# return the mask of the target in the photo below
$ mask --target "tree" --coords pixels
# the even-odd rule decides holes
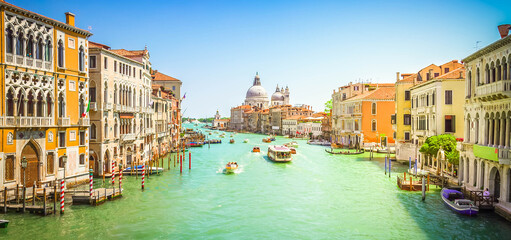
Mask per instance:
[[[331,113],[332,107],[332,99],[328,100],[325,104],[325,113]]]
[[[419,151],[420,152],[431,157],[436,157],[441,146],[444,151],[445,155],[448,162],[455,165],[459,165],[459,153],[456,149],[456,139],[453,135],[447,134],[439,135],[428,137],[425,142],[421,147]]]

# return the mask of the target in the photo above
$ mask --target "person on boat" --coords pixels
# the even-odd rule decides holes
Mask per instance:
[[[487,187],[483,193],[483,196],[485,200],[489,199],[490,193],[488,189]]]

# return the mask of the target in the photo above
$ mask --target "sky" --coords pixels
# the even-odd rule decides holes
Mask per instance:
[[[391,1],[245,1],[241,0],[233,1],[214,0],[208,1],[182,0],[178,1],[80,1],[72,0],[12,1],[8,2],[43,15],[65,22],[65,11],[76,14],[76,27],[90,30],[94,34],[89,40],[108,45],[114,49],[141,50],[147,45],[153,68],[183,81],[182,94],[187,93],[182,105],[184,117],[212,117],[218,109],[223,117],[230,115],[230,108],[242,104],[256,72],[260,75],[262,84],[270,97],[277,85],[290,87],[290,104],[309,104],[316,111],[323,111],[325,102],[330,99],[333,90],[350,82],[367,81],[382,83],[396,82],[396,72],[406,73],[415,72],[431,63],[442,64],[451,60],[460,60],[481,48],[499,39],[498,25],[511,23],[511,1]]]

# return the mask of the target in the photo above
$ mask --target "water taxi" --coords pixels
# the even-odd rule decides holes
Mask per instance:
[[[441,195],[443,200],[446,205],[454,211],[460,214],[465,215],[474,216],[478,214],[479,208],[476,206],[474,204],[471,200],[467,199],[465,199],[463,195],[464,194],[459,191],[445,188],[441,190]]]
[[[231,144],[236,142],[235,141],[234,139],[230,139],[230,142]]]
[[[234,173],[238,168],[238,164],[235,162],[229,162],[226,166],[224,171],[226,172],[224,173]]]
[[[291,151],[288,147],[284,146],[272,145],[268,147],[268,156],[270,160],[277,162],[288,162],[292,161]]]
[[[255,148],[254,146],[252,152],[260,152],[260,148],[256,146]]]

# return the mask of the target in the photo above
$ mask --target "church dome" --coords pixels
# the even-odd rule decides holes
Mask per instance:
[[[271,101],[284,101],[285,99],[284,95],[280,92],[277,92],[273,93],[273,94],[271,98]]]
[[[251,87],[247,90],[246,97],[248,99],[254,98],[258,98],[262,97],[267,98],[268,95],[267,94],[266,90],[260,85],[255,85]]]

